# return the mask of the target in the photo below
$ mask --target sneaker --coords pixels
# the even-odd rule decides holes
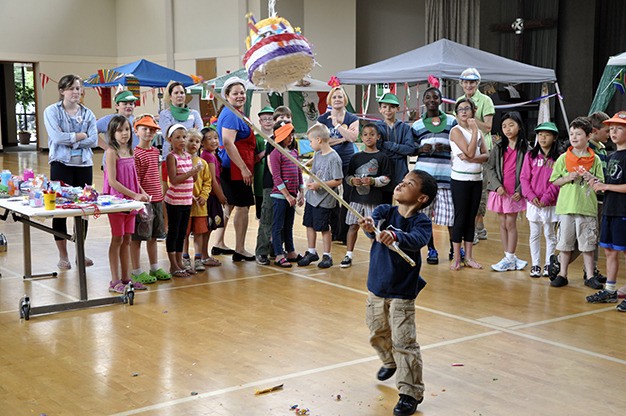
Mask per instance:
[[[517,270],[522,270],[527,266],[528,262],[515,257],[515,261],[514,262],[516,271]]]
[[[328,255],[323,255],[322,260],[318,265],[319,268],[328,268],[332,266],[333,264],[332,258]]]
[[[622,312],[626,312],[626,300],[624,300],[616,306],[617,311]]]
[[[315,262],[319,260],[319,255],[316,253],[311,253],[307,251],[304,256],[301,260],[297,262],[298,266],[308,266],[310,263]]]
[[[558,276],[560,269],[561,269],[559,260],[557,255],[553,254],[554,255],[551,255],[549,259],[548,271],[548,275],[552,281],[553,280]]]
[[[206,270],[204,264],[201,259],[202,258],[195,258],[194,263],[194,267],[196,271],[204,271]]]
[[[346,268],[351,267],[352,263],[352,259],[348,256],[345,256],[343,260],[341,261],[340,266],[342,268]]]
[[[568,279],[565,277],[558,275],[555,278],[551,279],[550,285],[553,287],[562,287],[568,285]]]
[[[183,257],[182,260],[183,265],[185,269],[191,269],[191,261],[189,257]]]
[[[548,277],[549,275],[549,267],[548,265],[544,265],[543,272],[543,277]]]
[[[157,242],[161,242],[166,241],[167,234],[164,233],[164,234],[157,236],[156,239]]]
[[[475,232],[475,236],[480,240],[487,240],[487,232],[486,228],[481,228],[483,229],[476,229]]]
[[[510,261],[505,257],[504,256],[497,264],[491,265],[491,268],[495,271],[500,272],[511,271],[516,269],[516,267],[515,262]]]
[[[616,303],[618,300],[617,292],[615,291],[611,292],[607,290],[602,290],[594,294],[586,297],[586,301],[589,303]]]
[[[416,411],[418,405],[423,402],[423,398],[419,399],[419,400],[407,395],[399,394],[400,398],[393,410],[393,416],[408,416],[413,415]]]
[[[270,261],[267,255],[256,255],[255,257],[257,264],[262,265],[269,265],[270,263]]]
[[[463,262],[465,259],[465,252],[464,248],[461,248],[460,251],[461,262]],[[454,254],[453,249],[450,249],[449,255],[449,259],[451,262],[454,258]]]
[[[595,277],[597,281],[604,284],[604,282],[605,284],[607,279],[605,275],[604,277],[597,268],[594,268],[594,279]],[[583,279],[586,280],[587,280],[587,275],[585,270],[583,270]]]
[[[460,251],[461,262],[463,262],[465,259],[465,252],[464,248],[461,248]]]
[[[449,259],[451,262],[454,258],[454,253],[452,248],[450,248],[449,255]]]
[[[437,250],[434,248],[430,248],[428,249],[427,262],[428,264],[435,265],[439,263],[438,254]]]
[[[537,278],[541,276],[541,267],[537,265],[535,265],[531,267],[530,272],[530,277]]]
[[[476,233],[475,233],[473,241],[473,245],[477,245],[480,241],[480,240],[477,235]]]
[[[603,284],[599,282],[596,276],[594,276],[590,278],[585,280],[584,281],[585,286],[587,286],[593,289],[599,290],[604,288]]]

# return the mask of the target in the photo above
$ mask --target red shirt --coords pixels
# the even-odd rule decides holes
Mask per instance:
[[[135,165],[140,185],[146,193],[152,197],[151,202],[161,202],[163,199],[162,187],[159,172],[159,150],[153,147],[146,149],[141,148],[137,146],[134,150],[134,155]]]

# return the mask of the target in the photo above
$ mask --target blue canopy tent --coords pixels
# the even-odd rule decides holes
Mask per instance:
[[[180,82],[186,87],[194,84],[194,79],[190,76],[157,64],[141,58],[140,60],[108,70],[107,71],[110,75],[107,79],[101,80],[101,74],[97,73],[89,76],[85,82],[85,86],[96,87],[114,87],[118,85],[127,85],[128,78],[134,78],[138,81],[140,86],[156,88],[159,87],[166,87],[170,81],[176,81]]]

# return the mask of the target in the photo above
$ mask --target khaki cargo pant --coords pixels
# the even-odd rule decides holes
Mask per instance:
[[[384,298],[378,297],[370,292],[367,299],[366,321],[370,331],[370,343],[379,355],[384,367],[391,368],[396,367],[396,384],[400,394],[405,394],[419,400],[424,396],[424,386],[422,378],[422,360],[419,345],[416,340],[415,309],[415,300]]]

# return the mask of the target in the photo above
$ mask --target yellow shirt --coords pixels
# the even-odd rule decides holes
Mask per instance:
[[[194,166],[201,162],[204,168],[198,173],[198,179],[194,182],[193,193],[194,199],[192,204],[191,217],[208,216],[207,203],[201,206],[197,203],[196,198],[200,197],[207,200],[212,188],[212,177],[207,162],[197,156],[192,156],[192,162]]]

